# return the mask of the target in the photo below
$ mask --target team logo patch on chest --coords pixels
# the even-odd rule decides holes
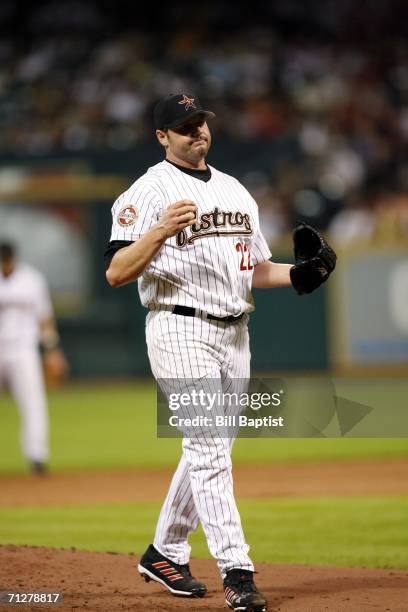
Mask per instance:
[[[196,223],[180,232],[176,236],[176,245],[181,248],[186,245],[190,245],[197,240],[209,237],[252,235],[253,231],[250,215],[246,213],[226,211],[221,211],[216,207],[212,212],[201,214]]]
[[[117,216],[117,220],[120,226],[127,227],[133,225],[137,219],[138,215],[136,208],[132,204],[127,206],[123,207],[120,211]]]

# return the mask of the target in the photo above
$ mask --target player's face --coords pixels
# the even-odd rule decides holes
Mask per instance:
[[[185,123],[181,126],[173,129],[169,129],[164,132],[157,129],[157,135],[160,142],[166,149],[166,155],[169,160],[189,167],[200,168],[205,168],[205,164],[204,160],[207,154],[211,144],[211,135],[204,116],[198,116]]]

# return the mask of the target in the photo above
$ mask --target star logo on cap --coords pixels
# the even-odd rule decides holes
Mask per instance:
[[[183,105],[185,105],[185,109],[186,111],[190,109],[191,108],[196,109],[196,107],[194,104],[194,98],[190,98],[187,96],[183,94],[183,98],[182,100],[178,102],[178,104]]]

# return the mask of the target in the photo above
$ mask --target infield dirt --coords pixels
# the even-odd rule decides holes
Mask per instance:
[[[45,592],[64,593],[64,602],[57,606],[20,606],[25,610],[82,610],[112,612],[119,610],[170,612],[176,610],[225,612],[226,608],[222,594],[221,582],[214,562],[203,560],[191,560],[192,572],[207,584],[208,594],[204,599],[188,599],[171,597],[160,585],[143,582],[136,570],[138,558],[133,555],[86,552],[71,550],[8,546],[1,546],[0,551],[0,585],[15,592]],[[361,612],[378,611],[406,612],[408,597],[408,572],[392,570],[308,567],[299,565],[258,564],[257,584],[269,601],[269,611],[296,612]]]
[[[233,467],[234,487],[237,498],[285,497],[314,496],[392,495],[408,494],[408,458],[382,459],[316,462],[250,465],[237,465]],[[1,487],[0,506],[61,505],[145,501],[163,501],[174,469],[140,469],[121,471],[84,471],[50,474],[43,478],[29,475],[9,476],[1,476],[0,481]]]

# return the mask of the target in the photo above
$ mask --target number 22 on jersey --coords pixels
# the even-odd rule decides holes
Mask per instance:
[[[251,254],[250,250],[247,245],[240,242],[236,243],[236,251],[241,254],[240,267],[241,271],[253,270],[253,266],[251,262]]]

